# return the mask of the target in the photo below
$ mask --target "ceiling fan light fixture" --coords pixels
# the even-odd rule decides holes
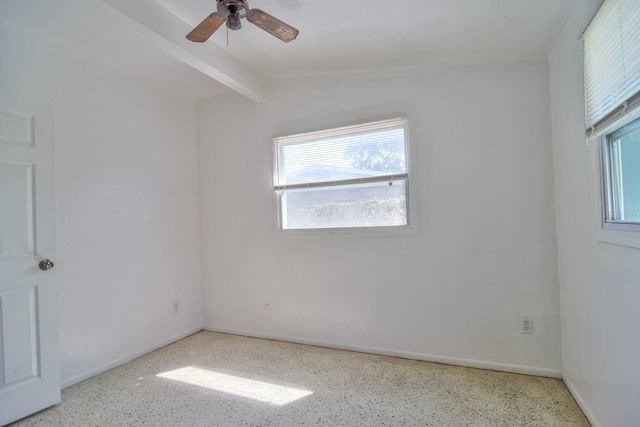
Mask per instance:
[[[231,30],[237,30],[241,28],[242,26],[240,17],[238,14],[234,13],[235,14],[229,14],[226,21],[227,28]]]

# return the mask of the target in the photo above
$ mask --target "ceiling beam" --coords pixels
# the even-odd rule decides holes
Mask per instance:
[[[166,9],[154,0],[103,0],[101,1],[126,17],[131,24],[139,31],[141,37],[183,62],[207,75],[257,103],[266,102],[266,86],[265,79],[256,72],[237,60],[222,48],[213,42],[203,43],[194,43],[184,38],[192,29],[189,25]]]

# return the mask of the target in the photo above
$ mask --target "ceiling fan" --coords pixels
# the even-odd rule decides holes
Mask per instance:
[[[225,22],[228,29],[237,30],[241,28],[241,19],[246,18],[250,22],[271,34],[284,42],[289,42],[295,39],[298,35],[299,31],[293,27],[259,9],[250,9],[247,0],[217,0],[217,11],[211,14],[207,17],[185,37],[194,42],[204,42]]]

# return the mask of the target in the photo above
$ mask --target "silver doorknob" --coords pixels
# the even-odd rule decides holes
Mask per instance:
[[[39,268],[44,271],[47,271],[53,268],[54,267],[54,263],[51,260],[47,259],[43,259],[39,264]]]

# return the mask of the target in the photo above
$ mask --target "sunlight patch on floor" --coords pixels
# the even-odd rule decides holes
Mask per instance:
[[[217,372],[189,366],[175,370],[162,373],[157,375],[157,377],[168,379],[202,387],[275,405],[282,406],[290,403],[312,394],[313,391],[288,387]]]

